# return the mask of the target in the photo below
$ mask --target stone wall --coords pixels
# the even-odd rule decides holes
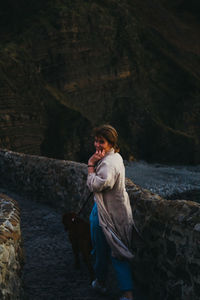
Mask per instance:
[[[87,175],[87,170],[85,164],[69,161],[65,161],[47,158],[34,155],[28,155],[4,150],[0,150],[0,172],[5,175],[0,177],[0,187],[7,188],[11,191],[15,191],[21,194],[28,196],[37,201],[50,204],[57,209],[61,211],[65,210],[65,209],[77,211],[82,204],[82,202],[89,193],[89,192],[85,187],[85,183]]]
[[[126,185],[130,198],[135,221],[143,236],[146,242],[145,247],[137,250],[133,264],[133,271],[135,279],[148,290],[148,300],[199,300],[200,294],[200,204],[191,201],[179,200],[167,200],[163,199],[159,196],[141,188],[127,179]],[[0,172],[5,175],[0,177],[0,186],[31,197],[44,203],[48,203],[52,205],[62,213],[65,210],[73,210],[78,211],[88,193],[85,184],[87,174],[86,165],[74,162],[49,159],[42,157],[26,155],[4,150],[0,150]],[[90,209],[88,208],[84,215],[87,217]]]
[[[134,218],[146,242],[146,247],[137,251],[133,267],[133,271],[136,279],[149,289],[149,295],[150,299],[179,300],[195,300],[200,299],[200,208],[200,204],[191,201],[181,200],[166,200],[146,190],[142,190],[129,182],[128,186],[130,199],[132,204]]]
[[[14,299],[12,300],[20,299],[21,295],[21,270],[23,262],[23,256],[21,236],[20,225],[20,217],[18,205],[14,200],[3,194],[0,194],[0,299]]]

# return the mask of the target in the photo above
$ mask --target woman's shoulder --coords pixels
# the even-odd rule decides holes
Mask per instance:
[[[112,153],[108,155],[103,159],[105,161],[103,162],[109,165],[113,165],[121,163],[123,163],[123,160],[120,154],[118,153]]]

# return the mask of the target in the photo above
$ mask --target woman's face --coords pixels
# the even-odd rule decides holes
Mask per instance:
[[[105,138],[101,137],[95,137],[94,141],[94,145],[96,149],[97,150],[101,150],[101,151],[105,150],[105,152],[108,152],[112,147],[112,146]]]

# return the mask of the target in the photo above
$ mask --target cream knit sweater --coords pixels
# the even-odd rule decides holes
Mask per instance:
[[[100,226],[101,226],[112,251],[112,255],[120,259],[126,258],[131,260],[134,256],[131,250],[131,245],[132,231],[134,224],[129,198],[125,188],[125,170],[122,158],[120,154],[115,152],[112,148],[98,163],[94,173],[88,174],[87,180],[87,184],[91,192],[94,192],[94,199],[97,203],[99,220]]]

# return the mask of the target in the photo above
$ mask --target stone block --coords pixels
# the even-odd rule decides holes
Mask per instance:
[[[5,300],[13,300],[20,299],[22,290],[22,287],[20,275],[23,263],[23,256],[20,226],[20,222],[19,209],[17,205],[16,201],[3,194],[0,194],[0,208],[3,217],[0,220],[1,233],[0,236],[0,299]],[[13,224],[12,222],[13,217],[16,220]]]

